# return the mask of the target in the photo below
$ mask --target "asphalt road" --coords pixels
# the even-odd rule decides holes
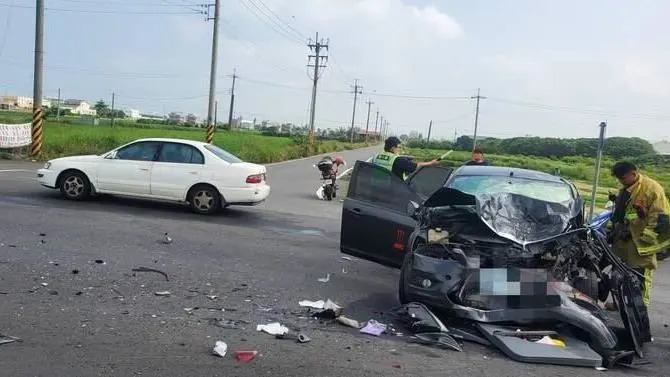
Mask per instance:
[[[272,191],[269,202],[254,208],[233,208],[215,217],[196,216],[183,207],[124,199],[102,198],[83,203],[73,203],[60,199],[57,192],[39,187],[33,175],[37,164],[0,161],[0,333],[22,338],[23,342],[0,345],[0,376],[379,376],[595,376],[604,373],[590,369],[524,364],[511,361],[497,351],[466,343],[462,353],[408,343],[405,337],[370,337],[341,325],[309,319],[297,301],[330,298],[345,308],[345,314],[362,321],[373,318],[383,321],[385,312],[397,305],[396,295],[398,272],[366,261],[341,259],[339,252],[340,201],[317,201],[314,193],[319,185],[319,172],[312,166],[318,158],[268,166]],[[605,372],[609,375],[670,376],[670,329],[666,328],[670,312],[670,280],[667,262],[656,273],[651,317],[656,342],[648,347],[650,365],[633,370],[620,368]],[[301,344],[257,332],[256,325],[277,321],[312,337],[311,343]],[[257,350],[260,354],[249,364],[235,362],[233,353],[238,350]],[[367,158],[374,150],[343,152],[351,167],[354,160]],[[228,343],[228,354],[224,359],[211,354],[216,340]],[[169,281],[157,273],[131,271],[139,267],[155,268],[168,273]],[[240,328],[228,329],[212,324],[221,319],[234,321]],[[158,243],[167,231],[173,240],[171,244]],[[170,297],[155,296],[158,291],[170,291]],[[331,279],[325,283],[316,280],[329,274]],[[198,308],[189,313],[184,308]]]

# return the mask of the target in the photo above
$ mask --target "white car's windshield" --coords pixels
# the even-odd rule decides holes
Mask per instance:
[[[229,163],[238,163],[243,162],[242,160],[230,153],[220,148],[213,145],[205,145],[204,147],[209,151],[211,152],[221,159]]]
[[[464,176],[454,178],[449,187],[473,195],[504,193],[511,193],[526,196],[531,198],[550,202],[561,203],[571,202],[574,198],[570,186],[564,183],[549,182],[519,178],[502,176]]]

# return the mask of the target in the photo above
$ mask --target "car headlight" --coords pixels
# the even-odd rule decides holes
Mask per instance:
[[[46,162],[44,165],[44,169],[49,169],[51,165],[51,162]]]

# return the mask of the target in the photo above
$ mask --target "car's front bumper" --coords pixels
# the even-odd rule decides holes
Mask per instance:
[[[42,169],[37,170],[37,178],[39,183],[43,186],[50,188],[56,188],[56,185],[58,176],[57,172],[53,171],[54,170],[46,169],[42,168]]]
[[[271,191],[270,186],[265,184],[242,188],[226,188],[223,192],[225,203],[229,205],[254,205],[259,204],[267,200]]]

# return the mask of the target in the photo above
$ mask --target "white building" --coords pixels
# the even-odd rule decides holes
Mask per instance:
[[[140,119],[142,117],[139,110],[133,109],[126,109],[128,110],[124,110],[124,115],[125,113],[126,117],[134,120]]]
[[[89,103],[85,101],[81,100],[73,99],[69,99],[64,101],[62,108],[69,109],[72,114],[83,115],[96,115],[97,111],[91,107]]]
[[[14,109],[32,109],[33,105],[33,98],[25,96],[2,96],[0,99],[0,104],[3,108]]]

